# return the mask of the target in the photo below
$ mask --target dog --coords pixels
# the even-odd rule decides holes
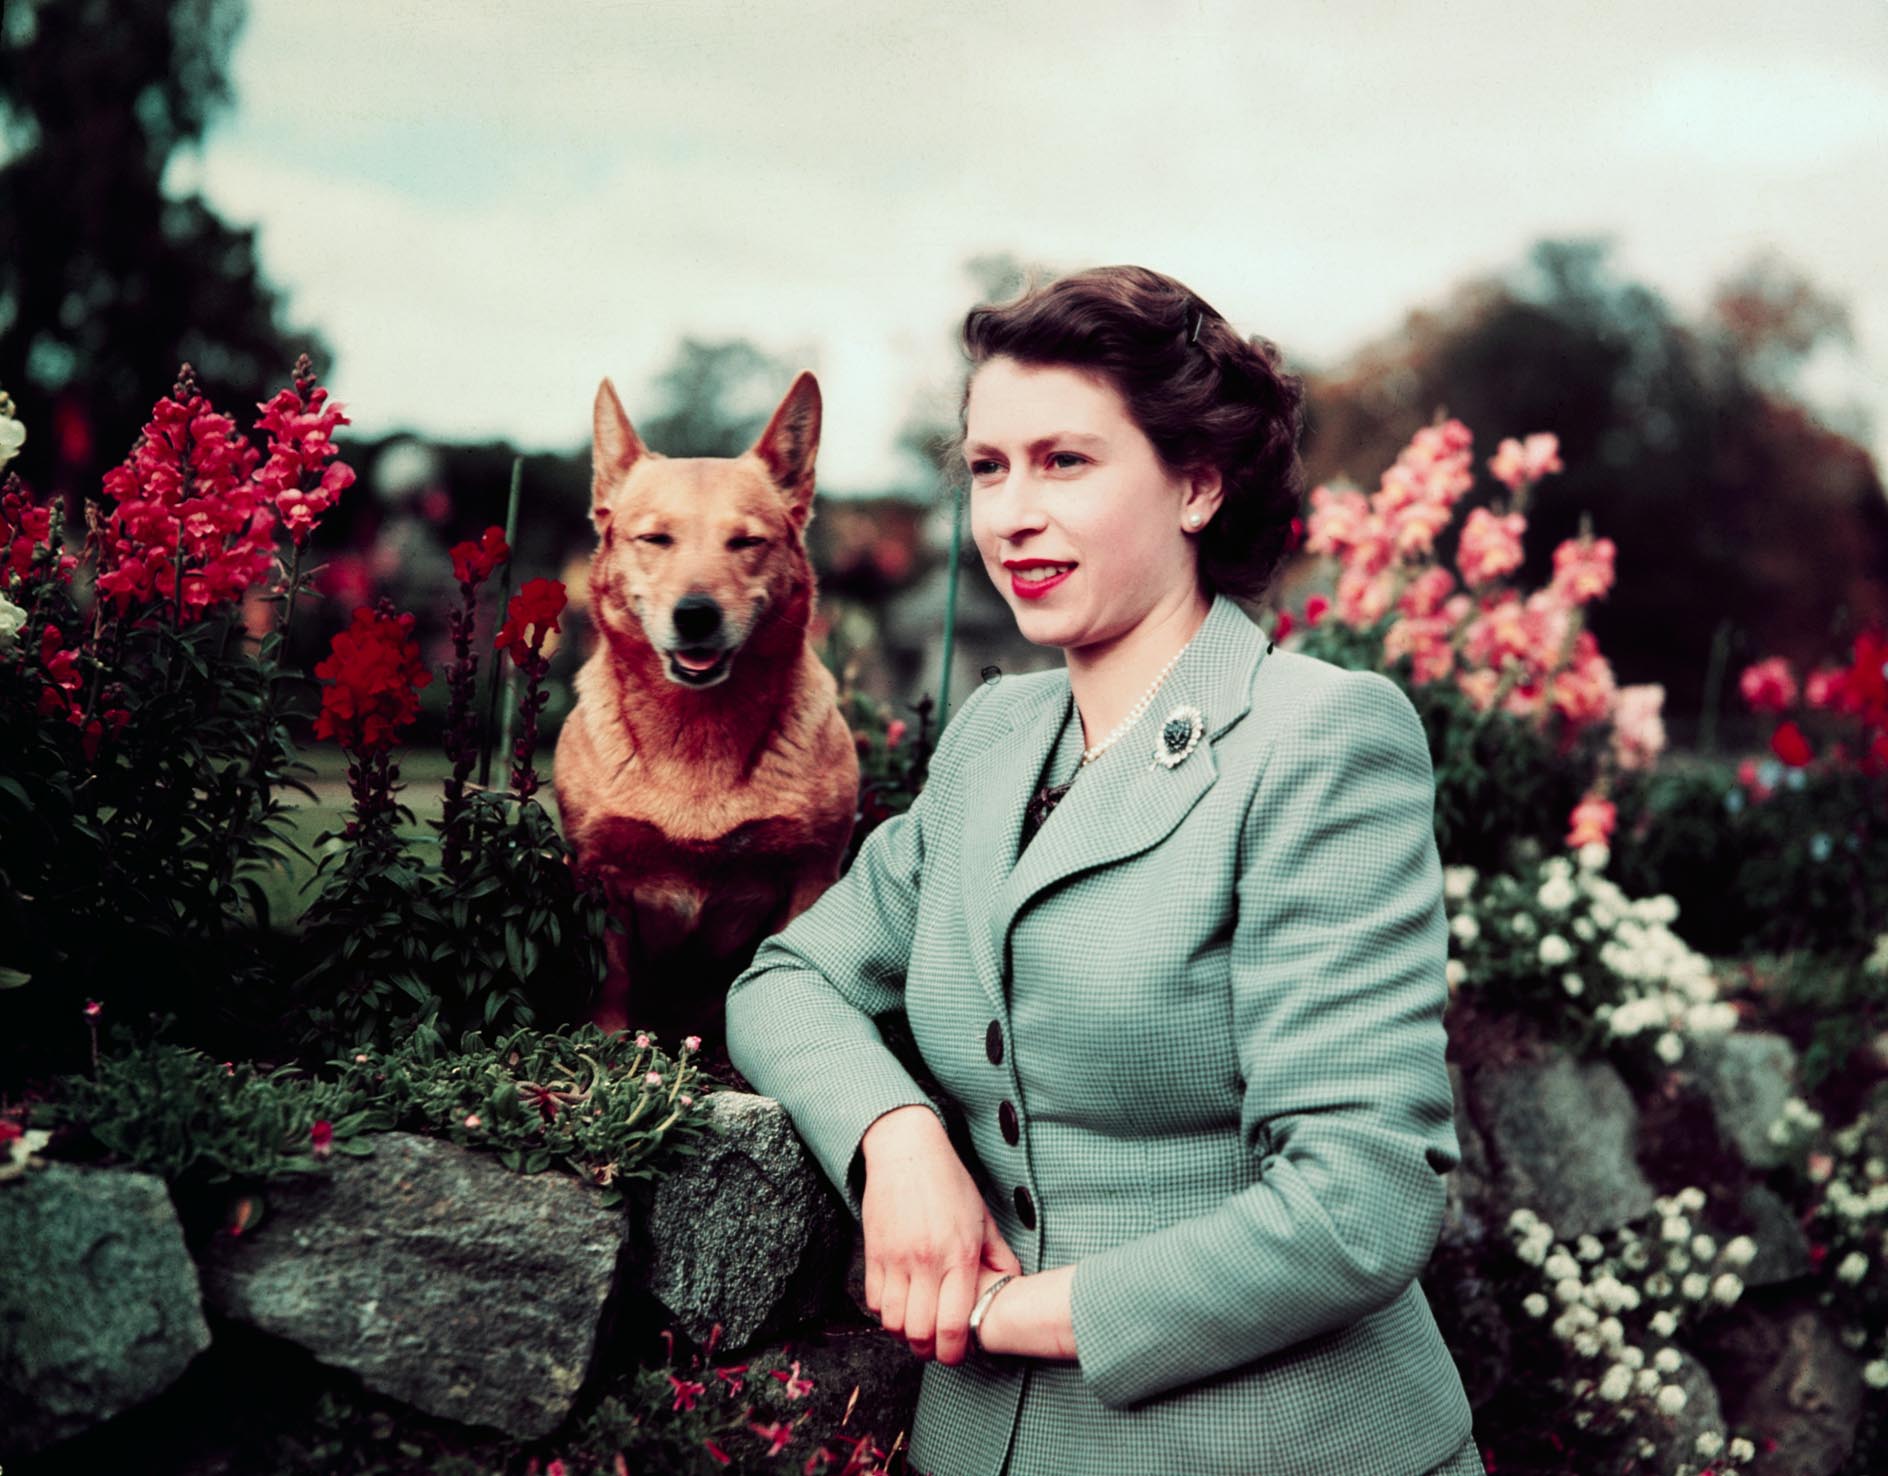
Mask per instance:
[[[686,1034],[721,1040],[726,989],[762,940],[810,906],[840,875],[858,811],[859,767],[854,738],[837,705],[837,683],[807,639],[818,590],[803,536],[812,515],[822,401],[814,375],[801,371],[753,445],[737,457],[670,457],[643,446],[607,376],[595,396],[591,517],[599,539],[589,567],[588,607],[597,641],[574,680],[575,698],[555,746],[552,783],[577,873],[600,880],[615,927],[606,932],[608,971],[592,1002],[591,1020],[606,1032],[648,1028],[671,1051]]]

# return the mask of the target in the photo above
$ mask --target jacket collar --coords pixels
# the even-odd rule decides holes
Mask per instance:
[[[1071,696],[1066,667],[1049,680],[1024,682],[1008,709],[1009,728],[968,760],[965,775],[966,812],[961,863],[965,913],[977,972],[995,1010],[1006,1013],[1003,985],[1010,931],[1021,911],[1043,891],[1075,873],[1130,857],[1163,839],[1213,784],[1219,773],[1211,744],[1250,710],[1255,671],[1271,646],[1265,632],[1229,596],[1216,594],[1202,624],[1139,721],[1079,777],[1020,859],[1016,858],[1024,809],[1034,792]],[[1154,766],[1154,742],[1167,716],[1182,705],[1199,709],[1205,730],[1196,749],[1173,768]]]

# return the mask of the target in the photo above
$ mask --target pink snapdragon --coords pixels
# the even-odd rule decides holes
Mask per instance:
[[[1491,474],[1515,492],[1550,473],[1562,471],[1564,467],[1559,457],[1557,436],[1551,432],[1529,434],[1524,440],[1506,438],[1500,442],[1496,455],[1490,458],[1488,464]]]
[[[1518,569],[1523,561],[1522,541],[1527,527],[1526,517],[1517,512],[1497,516],[1486,508],[1479,507],[1471,510],[1465,522],[1457,548],[1456,561],[1465,583],[1473,589],[1487,585]]]
[[[1584,604],[1608,594],[1614,585],[1615,545],[1611,539],[1584,537],[1564,541],[1555,549],[1552,587],[1565,599],[1572,604]]]
[[[1618,688],[1614,703],[1613,718],[1612,751],[1616,763],[1623,769],[1648,769],[1666,746],[1666,733],[1662,719],[1663,687],[1656,684],[1638,684]]]

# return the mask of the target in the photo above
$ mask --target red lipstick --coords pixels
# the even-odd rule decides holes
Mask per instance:
[[[1070,565],[1059,574],[1042,579],[1026,581],[1018,578],[1015,571],[1055,566],[1059,561],[1031,558],[1005,561],[1005,567],[1012,571],[1011,589],[1017,597],[1028,600],[1039,599],[1066,580],[1076,566]]]

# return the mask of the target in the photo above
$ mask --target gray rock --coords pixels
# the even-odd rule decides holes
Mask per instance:
[[[1638,1112],[1627,1087],[1611,1064],[1603,1060],[1578,1061],[1556,1046],[1542,1059],[1484,1068],[1468,1078],[1471,1107],[1497,1165],[1498,1232],[1514,1209],[1525,1205],[1540,1215],[1563,1241],[1583,1233],[1602,1233],[1653,1211],[1655,1195],[1635,1160]]]
[[[1796,1216],[1780,1196],[1762,1184],[1750,1184],[1743,1193],[1742,1206],[1752,1225],[1746,1232],[1757,1246],[1757,1255],[1740,1274],[1747,1289],[1786,1282],[1810,1274],[1809,1243]]]
[[[1638,1422],[1640,1436],[1651,1439],[1657,1452],[1642,1468],[1649,1472],[1674,1472],[1684,1466],[1696,1471],[1708,1463],[1696,1450],[1697,1437],[1707,1432],[1725,1434],[1725,1421],[1718,1392],[1703,1364],[1682,1348],[1675,1348],[1681,1359],[1678,1369],[1663,1377],[1665,1383],[1675,1383],[1686,1392],[1686,1403],[1675,1416],[1655,1414]]]
[[[600,1205],[594,1192],[565,1173],[515,1174],[486,1154],[418,1134],[375,1134],[373,1157],[333,1159],[332,1172],[273,1184],[266,1191],[268,1215],[251,1236],[218,1239],[200,1262],[206,1300],[218,1313],[296,1343],[324,1363],[356,1372],[370,1388],[433,1415],[529,1438],[550,1432],[566,1417],[588,1373],[604,1308],[615,1286],[625,1240],[626,1215]]]
[[[1788,1149],[1770,1140],[1769,1130],[1782,1114],[1785,1101],[1796,1089],[1796,1053],[1787,1037],[1759,1031],[1736,1031],[1718,1040],[1698,1043],[1693,1067],[1699,1082],[1709,1097],[1723,1135],[1753,1168],[1767,1170],[1786,1161]]]
[[[694,1342],[704,1342],[718,1321],[722,1328],[718,1346],[736,1348],[771,1330],[779,1330],[817,1314],[844,1273],[847,1253],[856,1228],[777,1100],[751,1093],[722,1090],[701,1099],[702,1120],[714,1130],[701,1138],[698,1152],[667,1173],[647,1219],[648,1261],[637,1275]]]
[[[1843,1347],[1832,1315],[1814,1303],[1812,1294],[1804,1290],[1793,1295],[1740,1301],[1732,1317],[1720,1320],[1710,1332],[1711,1348],[1706,1354],[1716,1373],[1727,1416],[1734,1428],[1762,1432],[1776,1439],[1776,1448],[1762,1456],[1762,1469],[1800,1476],[1830,1476],[1843,1469],[1857,1433],[1866,1400],[1859,1359]]]
[[[24,1457],[152,1399],[173,1384],[211,1340],[200,1301],[198,1277],[164,1181],[145,1173],[50,1162],[0,1186],[0,1242],[8,1263],[0,1281],[0,1430],[6,1453]]]

